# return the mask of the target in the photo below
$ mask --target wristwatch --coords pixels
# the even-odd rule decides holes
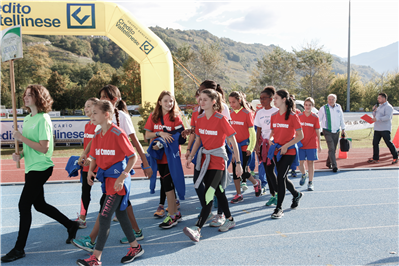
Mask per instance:
[[[237,161],[236,164],[241,164],[241,161]]]
[[[160,132],[159,131],[154,134],[158,137],[159,137]]]

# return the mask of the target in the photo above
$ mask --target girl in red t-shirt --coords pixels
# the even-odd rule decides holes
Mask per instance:
[[[274,104],[280,110],[271,116],[271,130],[270,139],[275,138],[273,142],[270,140],[270,146],[269,154],[274,154],[271,163],[272,165],[266,169],[267,174],[275,178],[271,178],[272,182],[276,182],[274,170],[275,165],[277,169],[277,184],[272,185],[277,188],[278,195],[277,200],[277,205],[271,218],[281,218],[283,215],[282,205],[287,188],[294,197],[291,208],[296,208],[298,205],[303,193],[296,190],[292,182],[288,179],[287,174],[292,164],[296,158],[296,149],[291,147],[303,139],[303,134],[300,122],[295,110],[295,104],[286,90],[278,90],[274,97]],[[273,151],[273,144],[277,144],[277,148]]]
[[[183,127],[183,123],[179,115],[178,107],[174,96],[168,91],[163,91],[158,98],[154,112],[150,114],[144,128],[146,131],[145,137],[148,139],[153,139],[161,136],[165,141],[170,143],[174,141],[171,134],[163,130],[165,127],[167,131],[172,131],[180,129]],[[175,187],[168,165],[166,154],[164,154],[162,159],[157,161],[158,170],[161,177],[160,179],[161,183],[161,201],[162,199],[162,194],[165,193],[168,204],[168,215],[160,225],[161,228],[168,229],[176,225],[182,218],[177,206],[176,200]],[[154,145],[152,149],[159,149],[159,145]],[[162,124],[161,117],[164,119]]]
[[[235,137],[237,141],[237,143],[241,143],[240,157],[242,158],[242,166],[244,173],[240,176],[236,176],[235,173],[236,164],[237,163],[233,162],[233,177],[237,195],[229,202],[233,203],[237,203],[243,201],[243,197],[241,193],[240,178],[244,184],[248,178],[253,184],[254,188],[256,197],[259,197],[261,193],[261,188],[260,181],[255,179],[247,170],[247,164],[252,153],[255,147],[256,141],[256,134],[254,129],[254,125],[252,111],[247,108],[246,102],[243,96],[240,92],[234,91],[229,94],[229,104],[232,109],[230,113],[231,119],[231,124],[236,133]]]
[[[82,190],[81,197],[81,206],[80,213],[77,219],[75,220],[79,222],[79,228],[83,229],[87,227],[86,222],[86,217],[88,209],[90,202],[91,186],[87,182],[87,176],[91,159],[87,156],[85,151],[94,136],[97,125],[93,124],[91,120],[85,125],[84,136],[84,146],[83,144],[84,151],[80,157],[78,163],[79,165],[83,166],[81,173]],[[91,98],[86,101],[84,109],[85,115],[90,118],[92,113],[92,106],[100,100],[97,98]]]
[[[207,219],[212,207],[214,194],[218,200],[218,205],[222,208],[226,218],[224,224],[219,227],[219,231],[227,231],[235,226],[235,222],[230,212],[227,199],[224,190],[228,183],[226,166],[227,154],[224,146],[226,137],[232,145],[234,152],[234,156],[237,163],[236,173],[237,177],[242,175],[242,169],[237,142],[234,137],[235,131],[224,116],[218,112],[222,111],[222,106],[221,95],[216,90],[206,89],[200,92],[200,106],[205,112],[198,116],[197,123],[195,131],[197,136],[191,153],[188,158],[187,163],[188,168],[201,143],[203,144],[199,151],[196,166],[197,170],[201,169],[200,174],[195,184],[196,188],[202,181],[205,186],[204,196],[206,204],[202,209],[199,219],[195,227],[186,227],[182,230],[191,240],[198,242],[200,238],[200,232]]]
[[[318,152],[321,153],[321,148],[320,125],[318,116],[312,112],[312,108],[314,107],[315,103],[313,97],[308,97],[304,102],[304,112],[299,115],[304,134],[304,139],[301,141],[303,145],[299,150],[299,157],[300,163],[299,168],[302,174],[300,182],[300,185],[303,186],[305,182],[307,177],[309,177],[308,190],[313,192],[314,188],[313,182],[314,172],[314,161],[318,160]],[[304,164],[307,160],[308,172],[307,174]]]
[[[126,210],[130,186],[130,172],[137,160],[133,147],[124,131],[112,123],[113,107],[112,102],[101,100],[94,105],[92,116],[92,121],[94,124],[101,125],[101,130],[98,131],[92,141],[90,152],[91,161],[87,178],[88,185],[94,185],[94,177],[96,177],[104,183],[106,196],[99,215],[99,231],[96,245],[92,255],[87,260],[78,259],[77,264],[82,266],[87,265],[100,265],[102,252],[109,234],[111,220],[114,213],[115,213],[126,236],[130,245],[128,253],[121,259],[122,263],[129,263],[144,253],[144,251],[136,239]],[[125,168],[121,164],[125,157],[129,158]],[[98,165],[98,171],[96,175],[94,171]],[[125,181],[128,185],[124,185]]]

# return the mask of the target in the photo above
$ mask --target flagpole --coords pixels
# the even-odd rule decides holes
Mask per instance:
[[[347,78],[347,104],[346,111],[349,112],[350,110],[350,23],[351,5],[350,0],[349,1],[349,15],[348,32],[348,53]]]
[[[15,92],[15,86],[14,67],[14,60],[12,59],[8,62],[10,62],[10,78],[11,90],[12,102],[13,118],[14,130],[18,130],[17,117],[16,105]],[[15,153],[18,154],[19,154],[19,144],[17,139],[15,139]],[[18,160],[17,165],[16,163],[17,168],[20,168],[20,163]]]

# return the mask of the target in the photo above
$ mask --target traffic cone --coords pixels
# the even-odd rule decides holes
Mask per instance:
[[[393,143],[396,148],[399,148],[399,126],[396,132],[395,136],[393,140]]]
[[[340,148],[339,150],[339,154],[338,158],[341,159],[347,159],[348,157],[348,152],[342,152]]]

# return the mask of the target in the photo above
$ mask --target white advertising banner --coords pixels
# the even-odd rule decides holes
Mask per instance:
[[[59,140],[73,140],[82,141],[84,137],[84,130],[85,126],[89,119],[76,120],[52,119],[53,127],[53,133],[55,136],[56,141]],[[1,121],[1,141],[14,141],[14,138],[12,137],[12,133],[14,130],[13,121]],[[18,123],[18,130],[23,133],[23,122],[21,119]]]

